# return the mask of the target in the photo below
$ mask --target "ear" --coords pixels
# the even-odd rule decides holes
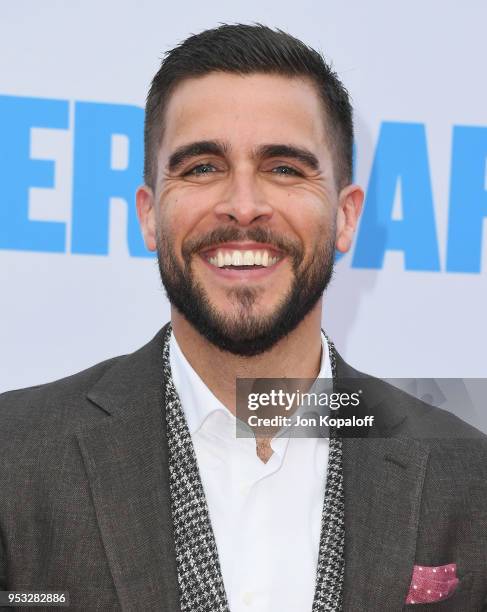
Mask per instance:
[[[337,222],[336,249],[345,254],[350,249],[354,232],[356,228],[362,208],[364,197],[364,191],[357,185],[351,184],[346,187],[340,192],[339,199],[339,203],[337,213]]]
[[[146,184],[137,189],[136,196],[136,204],[137,214],[146,246],[149,251],[156,251],[156,221],[155,200],[153,192]]]

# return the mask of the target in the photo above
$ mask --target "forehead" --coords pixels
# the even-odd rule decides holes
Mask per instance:
[[[161,149],[168,151],[173,148],[192,141],[217,139],[228,142],[233,149],[254,147],[260,144],[277,142],[312,147],[318,153],[326,142],[324,109],[320,98],[312,82],[307,79],[264,74],[239,75],[224,73],[212,73],[202,77],[186,79],[176,87],[169,100],[164,119],[164,135]]]

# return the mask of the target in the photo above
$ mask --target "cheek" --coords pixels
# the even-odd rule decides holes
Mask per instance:
[[[181,252],[181,246],[185,239],[192,234],[201,222],[202,217],[204,214],[201,202],[196,198],[187,197],[175,190],[168,190],[161,195],[159,202],[159,217],[158,226],[159,232],[170,235],[177,254]]]
[[[287,209],[283,211],[283,215],[288,225],[293,231],[300,238],[305,251],[312,250],[325,239],[333,235],[335,222],[334,211],[332,203],[315,197],[289,198]]]

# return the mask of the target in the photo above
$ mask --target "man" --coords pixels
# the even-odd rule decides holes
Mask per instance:
[[[172,306],[171,321],[144,348],[54,383],[4,394],[0,400],[0,587],[12,591],[65,591],[74,610],[314,612],[324,610],[371,611],[414,609],[469,611],[487,609],[487,444],[484,436],[461,421],[348,367],[321,330],[322,295],[332,276],[334,251],[348,251],[362,206],[363,191],[351,181],[353,129],[351,108],[346,90],[318,53],[287,34],[259,25],[222,26],[191,37],[166,55],[147,97],[145,137],[145,185],[137,191],[137,210],[147,248],[157,252],[162,280]],[[312,379],[333,378],[336,388],[347,378],[374,387],[365,409],[376,419],[366,434],[344,438],[333,428],[329,437],[236,437],[236,378]]]

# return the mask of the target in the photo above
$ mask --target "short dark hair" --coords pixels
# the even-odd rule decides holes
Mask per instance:
[[[145,143],[144,181],[154,189],[157,170],[157,155],[163,136],[165,111],[169,98],[175,87],[185,79],[202,76],[215,72],[233,73],[243,75],[256,73],[275,74],[291,77],[307,77],[315,86],[325,108],[325,119],[334,158],[335,179],[339,189],[351,181],[353,153],[353,113],[348,92],[336,74],[320,53],[289,34],[279,29],[275,30],[261,24],[223,24],[216,28],[207,30],[189,37],[173,49],[166,52],[160,68],[152,80],[146,101],[144,137]]]

